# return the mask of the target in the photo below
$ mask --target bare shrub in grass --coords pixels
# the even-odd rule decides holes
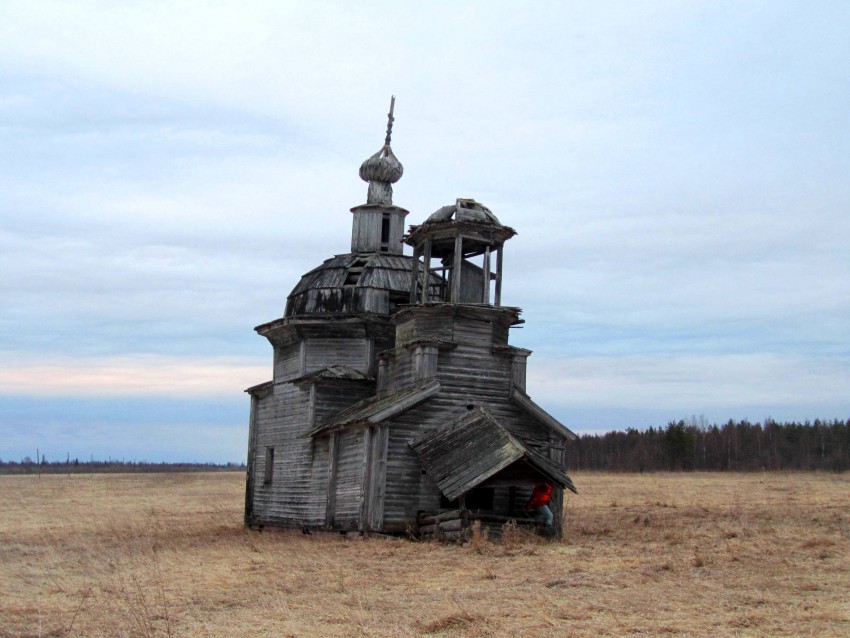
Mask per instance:
[[[444,616],[433,621],[428,622],[421,625],[423,633],[430,634],[446,632],[448,634],[454,634],[463,630],[469,626],[482,621],[483,617],[479,614],[462,611]]]
[[[175,622],[173,610],[173,594],[167,590],[166,578],[163,574],[160,554],[162,550],[154,545],[150,546],[143,541],[138,543],[136,551],[128,561],[117,554],[109,560],[115,570],[111,598],[107,599],[107,606],[112,608],[115,615],[123,620],[125,626],[133,628],[132,634],[145,638],[173,637]]]
[[[478,553],[483,553],[489,549],[490,545],[488,537],[488,529],[482,525],[480,521],[477,520],[472,522],[470,529],[469,547]]]
[[[508,551],[517,549],[521,544],[521,539],[519,530],[515,520],[511,519],[504,524],[501,529],[501,545],[504,550]]]

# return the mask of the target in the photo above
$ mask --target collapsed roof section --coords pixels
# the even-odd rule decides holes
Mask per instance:
[[[569,477],[553,462],[525,445],[515,437],[485,408],[477,407],[451,422],[426,434],[411,444],[426,471],[434,480],[447,498],[454,499],[479,485],[514,463],[524,461],[546,480],[576,492],[576,488]]]

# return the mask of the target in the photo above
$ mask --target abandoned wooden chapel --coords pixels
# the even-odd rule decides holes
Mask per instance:
[[[526,361],[531,351],[508,344],[509,328],[521,324],[520,309],[502,305],[503,244],[516,233],[482,204],[467,198],[439,209],[405,235],[403,227],[408,211],[392,203],[392,185],[402,177],[403,168],[390,147],[393,119],[392,103],[384,146],[360,166],[360,177],[368,183],[367,203],[354,207],[350,252],[334,256],[304,275],[288,296],[283,317],[254,328],[273,346],[273,380],[246,389],[251,398],[245,515],[247,527],[280,526],[330,530],[416,534],[421,537],[462,538],[473,520],[494,526],[512,519],[526,525],[525,507],[535,483],[545,481],[555,487],[550,505],[555,517],[555,533],[560,535],[564,488],[577,491],[565,471],[565,443],[576,436],[526,394]],[[412,256],[402,253],[405,244],[412,248]]]

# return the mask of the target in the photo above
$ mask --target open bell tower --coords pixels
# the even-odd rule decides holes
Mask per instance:
[[[412,226],[404,242],[413,247],[413,275],[411,279],[410,303],[419,304],[442,302],[500,306],[503,270],[503,247],[505,242],[517,233],[512,228],[502,225],[489,209],[474,200],[458,198],[455,204],[440,208],[419,226]],[[419,272],[420,264],[424,272]]]

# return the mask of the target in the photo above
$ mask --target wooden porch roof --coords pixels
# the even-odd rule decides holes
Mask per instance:
[[[450,499],[455,499],[517,461],[523,459],[548,480],[553,483],[578,493],[571,480],[554,462],[528,447],[510,433],[486,408],[477,407],[460,417],[432,431],[410,444],[420,459],[426,471],[435,481],[445,496]]]

